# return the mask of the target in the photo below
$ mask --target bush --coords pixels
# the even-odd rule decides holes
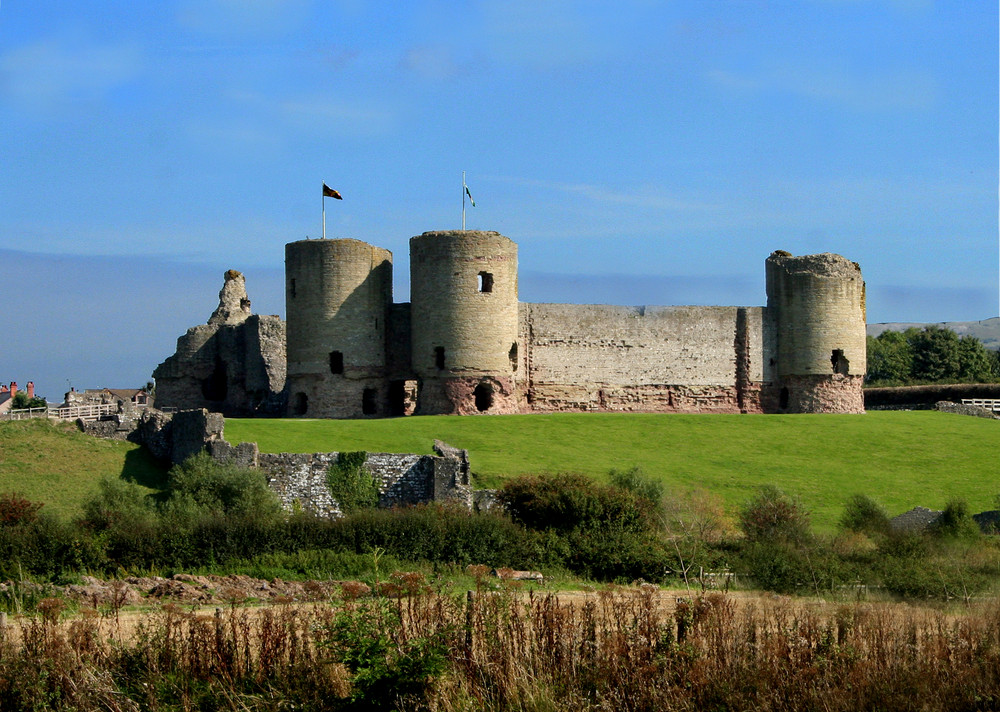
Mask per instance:
[[[167,511],[171,510],[188,515],[242,516],[262,521],[272,521],[281,516],[283,512],[280,502],[274,492],[269,488],[264,474],[258,470],[240,467],[231,463],[219,463],[204,451],[173,467],[168,474],[168,498],[165,506]]]
[[[327,476],[327,484],[332,496],[337,502],[341,511],[346,514],[363,509],[371,509],[377,506],[379,499],[379,485],[372,474],[365,470],[363,466],[367,458],[367,453],[363,451],[357,452],[342,452],[338,454],[337,462],[330,467]]]
[[[654,505],[659,505],[663,498],[664,492],[663,483],[646,476],[640,466],[634,466],[626,470],[611,469],[609,473],[609,478],[612,485],[647,500]]]
[[[947,504],[940,517],[934,522],[929,531],[932,535],[943,538],[974,539],[978,538],[981,534],[979,527],[968,513],[968,506],[964,500],[951,500]]]
[[[860,494],[856,494],[847,501],[844,513],[839,523],[841,528],[848,531],[863,533],[871,536],[884,535],[889,532],[889,518],[884,509],[868,496]]]
[[[810,540],[808,515],[799,504],[773,486],[763,486],[756,497],[745,504],[739,514],[740,527],[750,542],[777,542],[793,544],[804,544]]]
[[[554,530],[564,533],[580,530],[613,530],[621,532],[643,532],[656,528],[652,502],[647,499],[617,487],[599,484],[586,476],[577,474],[559,474],[540,476],[522,476],[507,482],[497,494],[515,521],[535,530]]]
[[[12,526],[32,522],[36,520],[43,503],[32,502],[21,495],[16,493],[1,493],[0,498],[0,526]]]

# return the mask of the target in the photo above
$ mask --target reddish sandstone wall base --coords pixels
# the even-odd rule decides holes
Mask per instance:
[[[512,379],[488,376],[439,379],[425,379],[419,383],[416,414],[421,415],[465,415],[488,414],[513,414],[522,412],[517,392]],[[489,404],[485,409],[481,407],[487,404],[487,400]]]
[[[570,386],[558,384],[533,384],[527,395],[527,412],[559,412],[564,411],[696,413],[741,413],[740,398],[736,388],[731,386],[692,386],[651,384],[635,386]],[[759,398],[749,398],[744,393],[744,412],[760,412]]]
[[[764,412],[777,413],[864,413],[863,376],[846,376],[834,374],[819,376],[786,376],[764,390],[762,397]]]

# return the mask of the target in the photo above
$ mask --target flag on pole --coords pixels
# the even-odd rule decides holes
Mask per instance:
[[[466,194],[469,198],[470,202],[473,207],[476,207],[476,204],[471,194],[469,187],[466,185],[464,185],[464,189]]]
[[[335,199],[342,200],[341,194],[337,191],[331,188],[324,182],[322,190],[323,190],[323,197],[330,197]]]

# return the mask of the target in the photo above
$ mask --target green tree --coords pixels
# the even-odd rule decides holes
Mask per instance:
[[[938,326],[928,326],[921,330],[910,329],[904,332],[908,337],[913,353],[913,363],[912,376],[915,380],[929,382],[941,382],[958,380],[960,372],[959,339],[955,332]]]
[[[20,391],[12,398],[11,408],[15,410],[31,409],[36,408],[47,408],[47,403],[43,398],[35,397],[29,398],[26,392]]]
[[[867,337],[867,367],[866,382],[887,385],[900,385],[910,381],[913,364],[913,353],[909,341],[902,332],[892,331],[885,331],[877,337]]]
[[[958,347],[959,369],[959,377],[963,382],[974,383],[994,382],[999,374],[995,370],[997,361],[978,339],[968,335],[960,338]]]

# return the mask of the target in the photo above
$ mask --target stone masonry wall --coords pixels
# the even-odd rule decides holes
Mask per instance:
[[[327,485],[327,474],[331,465],[336,464],[339,452],[305,454],[275,454],[259,453],[256,465],[266,474],[270,486],[277,494],[285,507],[290,509],[297,504],[305,510],[325,516],[339,516],[340,510]],[[429,502],[434,498],[434,480],[436,462],[445,458],[424,455],[381,453],[369,453],[364,467],[380,482],[380,507]]]
[[[761,308],[711,307],[624,307],[600,305],[521,304],[520,342],[524,344],[528,409],[535,411],[586,410],[723,412],[760,411],[755,393],[770,370],[765,352],[765,310]]]

